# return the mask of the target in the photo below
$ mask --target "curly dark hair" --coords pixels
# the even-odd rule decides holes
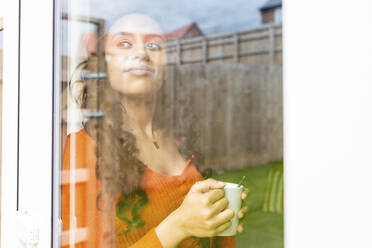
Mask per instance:
[[[128,228],[126,232],[144,225],[144,221],[139,218],[138,211],[146,202],[147,198],[144,192],[140,187],[140,181],[145,169],[146,165],[137,157],[138,151],[136,144],[136,138],[132,132],[123,129],[126,113],[120,101],[121,93],[112,89],[108,78],[98,80],[96,79],[87,81],[84,91],[82,108],[86,109],[103,111],[104,116],[101,118],[89,118],[84,127],[87,132],[96,142],[95,152],[97,157],[96,170],[96,176],[102,185],[102,189],[96,200],[97,208],[101,210],[111,210],[110,206],[120,197],[121,201],[117,202],[116,209],[124,209],[130,205],[130,201],[136,194],[141,196],[142,201],[132,209],[132,221],[120,218],[117,211],[117,216],[128,224]],[[204,163],[204,157],[200,151],[201,147],[197,141],[199,136],[198,125],[198,119],[191,109],[187,106],[183,106],[183,115],[178,117],[177,104],[167,104],[164,100],[166,93],[164,90],[160,90],[157,100],[153,123],[154,130],[165,130],[167,134],[176,138],[179,142],[179,149],[182,156],[188,158],[192,155],[193,159],[193,163],[204,178],[210,177],[212,172],[212,168],[205,168]],[[98,56],[90,56],[88,59],[80,64],[78,69],[83,71],[96,72],[97,68]],[[203,246],[207,246],[209,242],[209,238],[201,239]],[[104,205],[100,200],[105,198]]]

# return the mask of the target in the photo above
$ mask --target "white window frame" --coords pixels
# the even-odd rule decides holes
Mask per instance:
[[[59,84],[54,84],[54,46],[54,1],[46,0],[22,0],[16,1],[8,0],[4,13],[4,65],[3,96],[3,140],[1,214],[1,247],[26,247],[27,239],[32,238],[37,242],[37,247],[51,247],[53,243],[58,242],[52,233],[58,235],[57,231],[52,231],[52,204],[53,180],[57,179],[58,173],[53,173],[54,158],[59,155],[53,156],[54,144],[59,142],[53,142],[53,132],[54,120],[58,120],[60,114],[55,111],[53,87]]]
[[[18,1],[14,1],[1,6],[6,8],[3,10],[4,16],[4,26],[7,26],[4,30],[3,39],[3,109],[2,127],[3,129],[2,136],[2,157],[1,200],[1,247],[14,247],[16,240],[16,229],[14,221],[17,207],[17,162],[18,154],[17,149],[18,143],[18,132],[17,128],[18,124],[18,49],[19,32],[18,27],[19,8]]]

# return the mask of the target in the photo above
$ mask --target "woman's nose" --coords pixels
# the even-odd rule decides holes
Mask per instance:
[[[149,62],[150,58],[145,48],[145,44],[140,44],[137,48],[136,50],[135,48],[133,59],[135,60],[139,60]]]

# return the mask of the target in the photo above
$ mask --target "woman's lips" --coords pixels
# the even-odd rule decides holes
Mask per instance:
[[[124,70],[124,72],[128,72],[132,74],[140,76],[147,75],[154,73],[154,69],[150,68],[152,67],[146,66],[136,66],[132,67],[128,68],[130,69]]]

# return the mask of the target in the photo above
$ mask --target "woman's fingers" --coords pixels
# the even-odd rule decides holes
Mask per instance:
[[[237,231],[239,234],[243,232],[244,230],[244,222],[240,221],[242,222],[239,222],[237,229]]]
[[[245,213],[247,213],[249,208],[248,207],[247,205],[243,206],[238,212],[237,217],[240,219],[244,217]]]
[[[244,200],[248,197],[250,190],[248,188],[244,188],[243,192],[241,194],[241,199]]]
[[[199,181],[194,184],[190,190],[190,191],[195,192],[203,193],[208,191],[212,189],[222,188],[226,185],[224,184],[226,183],[218,181],[211,178],[210,178],[203,181]]]
[[[221,225],[216,228],[216,234],[220,233],[220,232],[224,231],[229,228],[232,224],[232,222],[230,221],[227,222]]]
[[[222,189],[214,189],[209,191],[205,193],[204,193],[207,200],[210,204],[212,204],[216,202],[222,198],[224,197],[225,193],[226,192]]]
[[[234,215],[234,211],[231,209],[225,209],[225,210],[218,214],[213,217],[210,221],[211,225],[215,227],[219,226],[225,223],[230,221]]]
[[[228,205],[228,201],[226,197],[223,197],[223,198],[214,203],[211,207],[211,216],[213,216],[219,213],[225,209],[226,209]]]

